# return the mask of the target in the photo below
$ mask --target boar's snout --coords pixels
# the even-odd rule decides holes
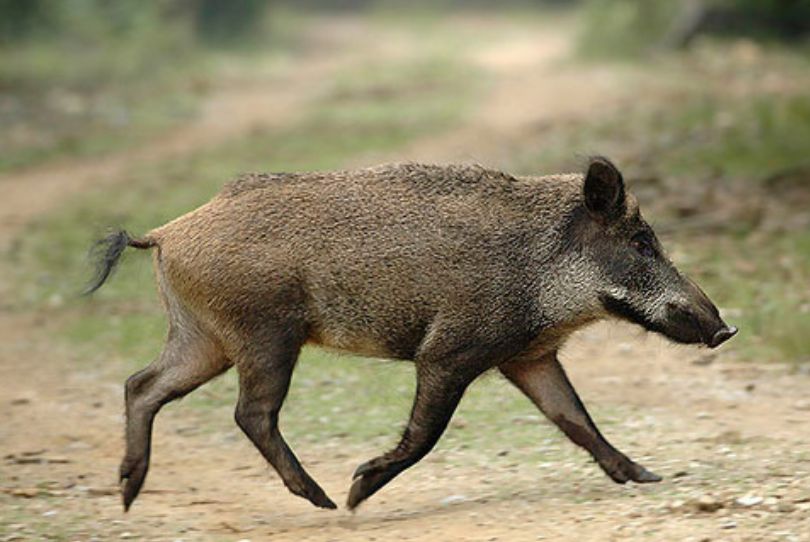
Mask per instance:
[[[738,332],[738,329],[734,326],[723,325],[725,326],[715,332],[711,339],[707,344],[709,347],[714,348],[718,346],[732,337]]]
[[[689,343],[702,343],[711,348],[717,347],[735,335],[738,331],[737,327],[728,325],[720,316],[718,309],[700,288],[691,279],[685,279],[688,300],[687,304],[675,303],[667,303],[668,322],[672,326],[669,335],[676,340]]]

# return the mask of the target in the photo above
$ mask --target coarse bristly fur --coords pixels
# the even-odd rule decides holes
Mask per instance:
[[[478,166],[397,164],[347,171],[241,175],[207,204],[135,240],[123,231],[102,240],[100,270],[89,291],[103,284],[125,247],[155,248],[154,257],[158,286],[169,317],[169,338],[159,358],[126,381],[127,449],[121,467],[124,505],[128,509],[141,488],[148,468],[152,420],[163,404],[185,394],[235,365],[241,382],[235,420],[292,491],[320,507],[335,508],[334,503],[300,465],[278,430],[278,416],[300,348],[308,342],[358,354],[414,361],[418,385],[411,418],[397,447],[357,468],[347,504],[352,509],[429,452],[442,433],[467,386],[480,374],[495,366],[573,441],[586,448],[614,481],[652,482],[660,479],[611,446],[599,432],[558,363],[556,351],[571,332],[595,320],[611,316],[627,319],[679,342],[717,346],[737,331],[724,323],[708,298],[667,260],[650,226],[642,219],[636,200],[626,191],[621,173],[608,159],[592,158],[585,174],[516,177]]]

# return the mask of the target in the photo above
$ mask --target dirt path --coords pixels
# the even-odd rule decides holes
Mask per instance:
[[[155,431],[154,458],[147,487],[130,514],[122,515],[115,477],[121,452],[121,383],[111,377],[111,368],[78,369],[77,354],[50,342],[47,314],[0,310],[0,492],[0,540],[58,539],[71,540],[506,540],[810,540],[810,375],[781,366],[748,364],[686,348],[676,348],[624,326],[600,325],[580,333],[564,353],[565,365],[586,402],[620,420],[602,428],[615,445],[666,478],[654,486],[617,486],[608,481],[586,457],[553,432],[540,432],[527,404],[526,419],[502,421],[523,424],[526,432],[537,431],[537,446],[560,445],[560,459],[542,463],[510,462],[509,449],[452,450],[441,447],[354,513],[318,511],[288,493],[226,415],[212,433],[195,431],[202,414],[174,403],[161,414]],[[497,146],[536,122],[557,122],[628,98],[616,76],[595,70],[576,77],[566,69],[556,70],[568,44],[562,34],[548,33],[538,38],[521,34],[478,53],[477,62],[501,76],[467,127],[416,143],[408,152],[422,158],[461,159],[497,160]],[[0,202],[0,231],[7,240],[28,220],[55,207],[67,195],[108,182],[134,162],[165,159],[209,146],[250,129],[255,122],[291,123],[311,98],[309,80],[336,68],[333,63],[301,71],[286,83],[216,96],[198,123],[180,128],[163,141],[97,161],[61,163],[0,181],[8,190]],[[326,490],[339,502],[344,499],[354,467],[378,451],[350,439],[298,446],[301,457]],[[487,427],[467,427],[459,430],[487,431]],[[502,393],[516,393],[504,385]]]
[[[490,76],[495,83],[468,122],[458,128],[431,138],[422,139],[402,151],[400,155],[412,160],[444,162],[451,161],[484,163],[497,168],[502,163],[516,144],[528,134],[570,122],[603,115],[607,110],[619,108],[633,100],[640,84],[648,88],[656,88],[657,82],[630,67],[583,65],[569,60],[572,55],[572,37],[576,31],[567,20],[562,20],[539,33],[535,28],[512,32],[511,38],[474,51],[469,61]],[[579,150],[586,153],[593,149]]]

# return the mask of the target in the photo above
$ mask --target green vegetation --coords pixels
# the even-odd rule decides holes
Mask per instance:
[[[760,361],[792,361],[807,360],[810,355],[810,345],[806,333],[810,326],[810,231],[784,232],[761,236],[752,234],[725,241],[715,241],[705,246],[698,252],[696,261],[690,264],[698,282],[711,284],[712,292],[727,310],[730,319],[746,332],[740,336],[743,342],[735,349],[748,359]]]
[[[810,0],[587,0],[586,5],[586,23],[581,34],[581,45],[584,52],[590,55],[605,56],[641,56],[656,49],[688,46],[697,35],[749,36],[759,38],[788,41],[805,38],[810,31]]]
[[[265,2],[189,2],[182,4],[131,1],[74,0],[67,2],[54,0],[0,1],[0,120],[4,126],[0,134],[0,173],[58,157],[96,155],[142,143],[165,130],[196,115],[199,98],[222,83],[224,65],[258,54],[290,41],[292,34],[301,29],[289,11],[275,9],[269,18]]]
[[[96,154],[137,141],[141,141],[172,123],[190,116],[194,110],[194,92],[186,79],[196,60],[188,34],[180,25],[162,20],[155,8],[137,9],[134,3],[108,4],[97,2],[4,2],[3,13],[12,7],[25,12],[5,18],[0,36],[0,93],[7,105],[1,111],[4,127],[0,137],[0,171],[32,164],[49,157],[79,154]]]
[[[673,123],[673,130],[684,143],[672,153],[673,168],[692,171],[699,167],[747,177],[761,181],[770,175],[797,164],[810,163],[810,94],[783,97],[757,96],[741,100],[717,99],[701,100],[684,108],[677,123]]]
[[[585,21],[580,39],[583,52],[589,55],[603,56],[608,55],[620,55],[635,56],[645,53],[652,47],[658,46],[677,14],[680,2],[649,0],[591,0],[585,13]]]

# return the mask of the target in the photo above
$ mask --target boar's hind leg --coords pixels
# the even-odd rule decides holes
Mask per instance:
[[[231,365],[214,343],[200,332],[194,330],[191,325],[172,327],[167,342],[160,356],[147,367],[128,378],[125,388],[126,420],[126,453],[120,467],[120,480],[124,483],[122,487],[123,503],[126,511],[137,496],[143,484],[149,465],[153,419],[163,405],[188,393],[226,370]]]
[[[539,409],[567,435],[571,441],[587,450],[594,458],[605,472],[617,483],[625,483],[630,480],[641,483],[661,481],[661,478],[633,461],[617,450],[601,435],[572,386],[554,353],[534,361],[517,361],[499,366],[501,372],[537,405]]]
[[[355,473],[347,502],[348,508],[353,509],[376,492],[400,473],[416,463],[430,451],[443,433],[466,388],[479,373],[460,367],[453,372],[427,364],[420,364],[417,360],[417,383],[416,394],[409,421],[398,445],[391,451],[359,466]]]
[[[253,352],[244,354],[236,363],[239,374],[240,391],[235,416],[236,422],[256,447],[277,472],[289,490],[294,494],[305,498],[318,507],[332,509],[337,507],[319,485],[309,476],[285,441],[278,427],[279,412],[288,390],[293,369],[303,341],[292,338],[291,334],[279,333],[266,342],[266,346],[260,353],[253,347]]]

